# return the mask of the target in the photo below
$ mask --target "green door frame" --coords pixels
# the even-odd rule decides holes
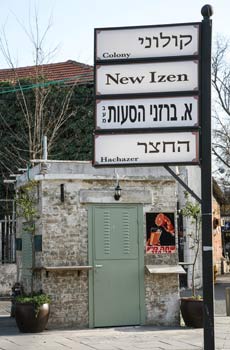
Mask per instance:
[[[140,310],[140,324],[143,325],[145,324],[145,318],[146,314],[145,307],[145,299],[144,276],[144,245],[143,222],[143,206],[139,204],[91,204],[88,208],[88,257],[89,265],[93,266],[94,261],[93,256],[94,252],[93,231],[93,220],[94,208],[97,207],[112,208],[117,206],[126,208],[132,206],[136,206],[138,215],[137,219],[138,231],[138,245],[139,267],[139,276],[140,306],[139,304]],[[90,270],[89,273],[89,327],[92,328],[95,326],[94,321],[94,292],[93,294],[94,287],[93,282],[94,284],[93,277],[94,271]]]

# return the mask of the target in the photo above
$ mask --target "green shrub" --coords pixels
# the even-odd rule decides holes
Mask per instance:
[[[21,303],[21,304],[25,303],[29,303],[34,305],[36,318],[37,317],[39,310],[40,306],[47,303],[50,304],[51,302],[51,297],[46,294],[45,294],[41,293],[43,294],[25,295],[17,296],[15,299],[16,303]]]

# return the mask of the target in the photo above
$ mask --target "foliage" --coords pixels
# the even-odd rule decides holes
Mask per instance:
[[[200,219],[201,212],[199,203],[193,203],[188,200],[187,201],[185,206],[182,210],[183,214],[185,217],[189,217],[196,221],[199,217]]]
[[[37,201],[34,193],[34,189],[37,185],[37,183],[38,182],[30,180],[25,186],[21,188],[18,194],[16,199],[17,213],[18,216],[23,218],[26,222],[31,224],[34,220],[38,218],[38,216],[36,206]],[[31,230],[27,228],[27,231],[33,231]]]
[[[85,86],[77,87],[76,85],[73,96],[71,101],[70,108],[74,108],[77,106],[76,114],[74,114],[60,131],[57,137],[50,154],[50,159],[73,160],[91,160],[93,155],[93,131],[94,127],[93,110],[93,90],[92,86]]]
[[[194,250],[194,259],[192,265],[192,297],[195,298],[199,299],[201,297],[197,295],[196,296],[195,281],[195,269],[198,255],[199,251],[200,243],[201,237],[200,239],[201,218],[201,210],[200,205],[199,203],[195,203],[189,200],[189,196],[187,192],[184,192],[186,200],[185,206],[181,211],[183,216],[188,218],[191,219],[191,222],[194,226],[194,232],[190,234],[190,238],[192,239],[193,243],[192,247],[190,248]]]
[[[49,295],[43,293],[41,294],[34,294],[29,296],[27,295],[21,295],[16,297],[15,299],[16,303],[24,304],[25,303],[29,303],[34,305],[35,311],[35,316],[37,317],[39,312],[39,308],[44,304],[48,303],[49,304],[51,303],[51,299]]]
[[[70,88],[69,86],[59,85],[55,86],[51,86],[44,88],[46,92],[46,98],[45,102],[42,106],[42,121],[47,127],[43,130],[43,134],[46,134],[48,141],[48,154],[50,159],[77,160],[88,160],[92,159],[93,147],[93,130],[94,126],[93,115],[93,91],[92,86],[74,86],[73,90],[66,113],[66,119],[55,134],[53,132],[58,116],[61,112],[61,108]],[[20,100],[19,92],[14,92],[15,85],[8,83],[0,83],[0,133],[1,140],[0,161],[0,173],[3,178],[8,178],[9,173],[17,173],[19,168],[26,168],[30,159],[37,158],[41,158],[42,154],[41,139],[42,135],[38,133],[39,139],[33,140],[33,148],[30,147],[30,139],[29,135],[35,133],[35,127],[38,123],[32,123],[28,124],[24,116]],[[22,91],[26,100],[27,110],[31,117],[36,109],[35,100],[35,93],[34,89]],[[24,80],[19,82],[21,87],[26,86],[32,81]],[[7,191],[7,187],[0,184],[0,192]],[[4,91],[10,91],[6,93],[1,94]],[[5,197],[6,192],[1,197]]]

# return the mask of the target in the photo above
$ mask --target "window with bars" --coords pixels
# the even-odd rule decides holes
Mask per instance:
[[[7,263],[15,263],[16,257],[16,246],[15,241],[16,225],[14,205],[14,201],[12,200],[0,200],[0,261],[2,264]]]

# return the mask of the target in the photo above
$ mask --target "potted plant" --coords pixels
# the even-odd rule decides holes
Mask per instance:
[[[27,333],[42,332],[45,328],[47,324],[49,316],[49,305],[51,300],[49,296],[45,294],[41,293],[37,294],[17,296],[15,300],[15,315],[16,323],[20,331]]]
[[[185,194],[186,198],[186,202],[185,206],[182,210],[182,215],[190,219],[192,224],[194,228],[193,233],[189,234],[191,241],[192,239],[192,244],[191,249],[193,249],[194,253],[193,261],[191,265],[192,265],[191,283],[191,296],[187,297],[181,297],[181,313],[184,320],[186,326],[198,328],[203,328],[203,300],[201,296],[197,294],[195,286],[195,270],[198,256],[200,247],[200,243],[201,239],[200,237],[201,221],[201,209],[199,203],[194,203],[189,200],[187,192]]]
[[[51,301],[50,297],[42,292],[34,292],[34,276],[33,272],[35,267],[35,248],[34,244],[35,228],[35,222],[38,218],[37,209],[36,210],[37,200],[35,191],[37,187],[36,181],[29,181],[17,194],[16,202],[17,210],[17,216],[22,218],[22,229],[24,233],[29,239],[31,247],[32,264],[31,269],[31,274],[29,277],[30,292],[26,294],[20,295],[15,298],[15,317],[17,326],[21,332],[40,332],[44,330],[47,324],[49,316],[49,305]]]

